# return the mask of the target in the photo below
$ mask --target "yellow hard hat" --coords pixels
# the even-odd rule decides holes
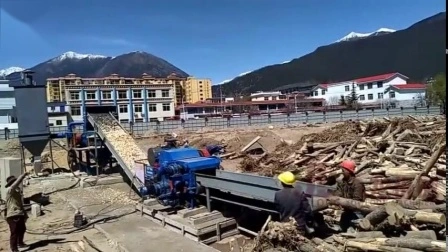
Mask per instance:
[[[295,180],[295,175],[291,172],[287,171],[282,173],[278,176],[279,181],[280,181],[284,184],[288,185],[292,185],[294,184],[296,179]]]

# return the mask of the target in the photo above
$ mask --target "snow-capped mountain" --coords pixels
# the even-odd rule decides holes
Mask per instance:
[[[228,79],[223,81],[219,83],[217,83],[217,85],[224,84],[233,80],[239,77],[241,77],[248,74],[252,72],[253,71],[246,71],[248,72],[244,72],[240,74],[236,77],[232,79]]]
[[[0,71],[0,77],[4,77],[11,74],[16,72],[20,72],[25,70],[25,68],[17,67],[8,67],[10,68],[2,69]]]
[[[172,74],[175,74],[180,77],[186,77],[190,75],[163,59],[149,53],[138,51],[124,54],[113,57],[95,54],[85,54],[69,51],[58,56],[53,57],[34,66],[28,69],[35,72],[34,78],[37,83],[45,84],[47,78],[61,77],[70,74],[75,74],[82,77],[104,77],[113,74],[117,74],[121,76],[137,78],[142,76],[143,73],[156,77],[166,77]],[[14,80],[20,79],[20,74],[16,71],[21,71],[24,69],[19,69],[4,72],[5,79]]]
[[[351,41],[365,38],[375,36],[389,34],[394,32],[397,31],[392,29],[386,28],[381,28],[373,32],[367,33],[361,33],[351,32],[347,35],[336,41],[335,40],[336,44],[338,42]]]
[[[50,61],[62,61],[68,59],[79,59],[77,60],[86,59],[101,59],[108,58],[107,56],[90,54],[82,54],[71,51],[68,51],[62,54],[57,57],[54,58]]]

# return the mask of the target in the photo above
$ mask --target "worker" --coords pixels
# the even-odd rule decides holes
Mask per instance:
[[[18,252],[20,248],[24,248],[28,246],[24,242],[24,235],[26,231],[26,226],[25,224],[28,217],[23,205],[23,196],[21,191],[20,186],[23,180],[27,176],[27,172],[17,178],[14,176],[9,176],[6,181],[7,194],[6,195],[6,219],[10,229],[10,247],[12,252]]]
[[[298,188],[293,187],[296,180],[294,174],[290,172],[282,172],[277,178],[281,183],[282,189],[275,193],[274,203],[276,204],[277,209],[280,214],[280,221],[285,222],[289,221],[290,217],[294,218],[296,221],[298,230],[303,234],[307,233],[309,223],[312,219],[312,210],[305,193]]]
[[[343,176],[342,180],[337,183],[337,187],[334,195],[340,197],[354,200],[363,202],[365,199],[365,188],[363,184],[357,179],[355,175],[356,163],[351,160],[345,160],[339,164],[342,170]],[[348,209],[344,209],[343,213],[341,214],[340,225],[341,229],[345,232],[352,226],[352,221],[363,217],[360,212]]]

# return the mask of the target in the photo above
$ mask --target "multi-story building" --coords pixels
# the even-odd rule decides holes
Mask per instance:
[[[129,78],[118,76],[117,74],[113,74],[110,76],[102,78],[83,78],[74,74],[70,74],[66,76],[62,77],[52,78],[47,79],[47,102],[60,102],[65,101],[65,85],[93,85],[108,84],[106,85],[140,84],[144,85],[149,84],[174,84],[175,100],[175,104],[181,104],[184,98],[184,92],[183,88],[185,84],[186,79],[179,77],[175,74],[171,74],[165,78],[156,78],[144,73],[141,78]]]
[[[250,95],[251,101],[264,101],[281,100],[286,100],[286,95],[282,94],[280,91],[266,92],[258,91],[260,92],[252,93]]]
[[[13,108],[15,105],[15,103],[14,88],[9,86],[9,81],[7,80],[0,80],[0,124],[5,124],[12,123],[16,122],[14,117],[13,114]]]
[[[64,95],[59,97],[60,100],[65,101],[70,109],[70,113],[73,120],[82,120],[84,114],[90,111],[96,110],[117,112],[119,120],[123,122],[136,122],[140,121],[145,122],[153,120],[162,120],[175,116],[175,82],[164,79],[156,79],[145,74],[141,79],[125,78],[114,75],[104,78],[79,78],[72,74],[67,78],[55,78],[47,80],[50,83],[56,79],[60,81],[59,90],[64,90]],[[49,95],[55,94],[56,98],[58,93],[53,90],[48,90]]]
[[[409,78],[399,73],[389,73],[380,75],[340,82],[327,84],[320,84],[314,87],[310,92],[310,96],[314,98],[325,98],[327,106],[338,105],[342,97],[347,97],[351,95],[353,88],[354,88],[360,104],[377,104],[394,107],[399,106],[414,106],[418,103],[421,103],[422,97],[425,96],[426,85],[422,84],[411,84],[407,83]]]
[[[203,102],[207,99],[212,98],[212,87],[211,89],[212,84],[210,79],[203,79],[192,77],[188,77],[185,82],[184,86],[185,92],[185,103],[190,103],[190,104],[199,102]]]

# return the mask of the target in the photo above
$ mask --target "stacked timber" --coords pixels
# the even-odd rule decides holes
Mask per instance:
[[[341,212],[345,209],[351,209],[363,213],[364,217],[355,221],[355,233],[341,233],[335,229],[332,236],[323,240],[318,238],[306,240],[305,244],[313,244],[311,251],[442,251],[446,251],[446,216],[446,119],[438,116],[417,117],[409,116],[403,118],[391,119],[387,118],[363,122],[348,122],[340,124],[321,133],[304,136],[298,143],[290,145],[281,144],[276,152],[267,154],[262,158],[247,156],[241,163],[241,168],[250,167],[250,172],[255,172],[267,176],[274,176],[284,171],[292,171],[299,180],[318,184],[331,185],[341,178],[342,172],[338,166],[344,159],[351,159],[357,163],[356,176],[365,185],[367,200],[363,202],[337,197],[329,197],[326,201],[327,207],[321,211],[327,224],[331,226],[338,226]],[[287,225],[279,223],[269,231],[262,232],[265,239],[272,237],[275,244],[279,238],[271,233],[279,229],[278,225]],[[293,239],[287,244],[295,244],[294,239],[305,240],[296,235],[286,237],[280,232],[281,239]]]

